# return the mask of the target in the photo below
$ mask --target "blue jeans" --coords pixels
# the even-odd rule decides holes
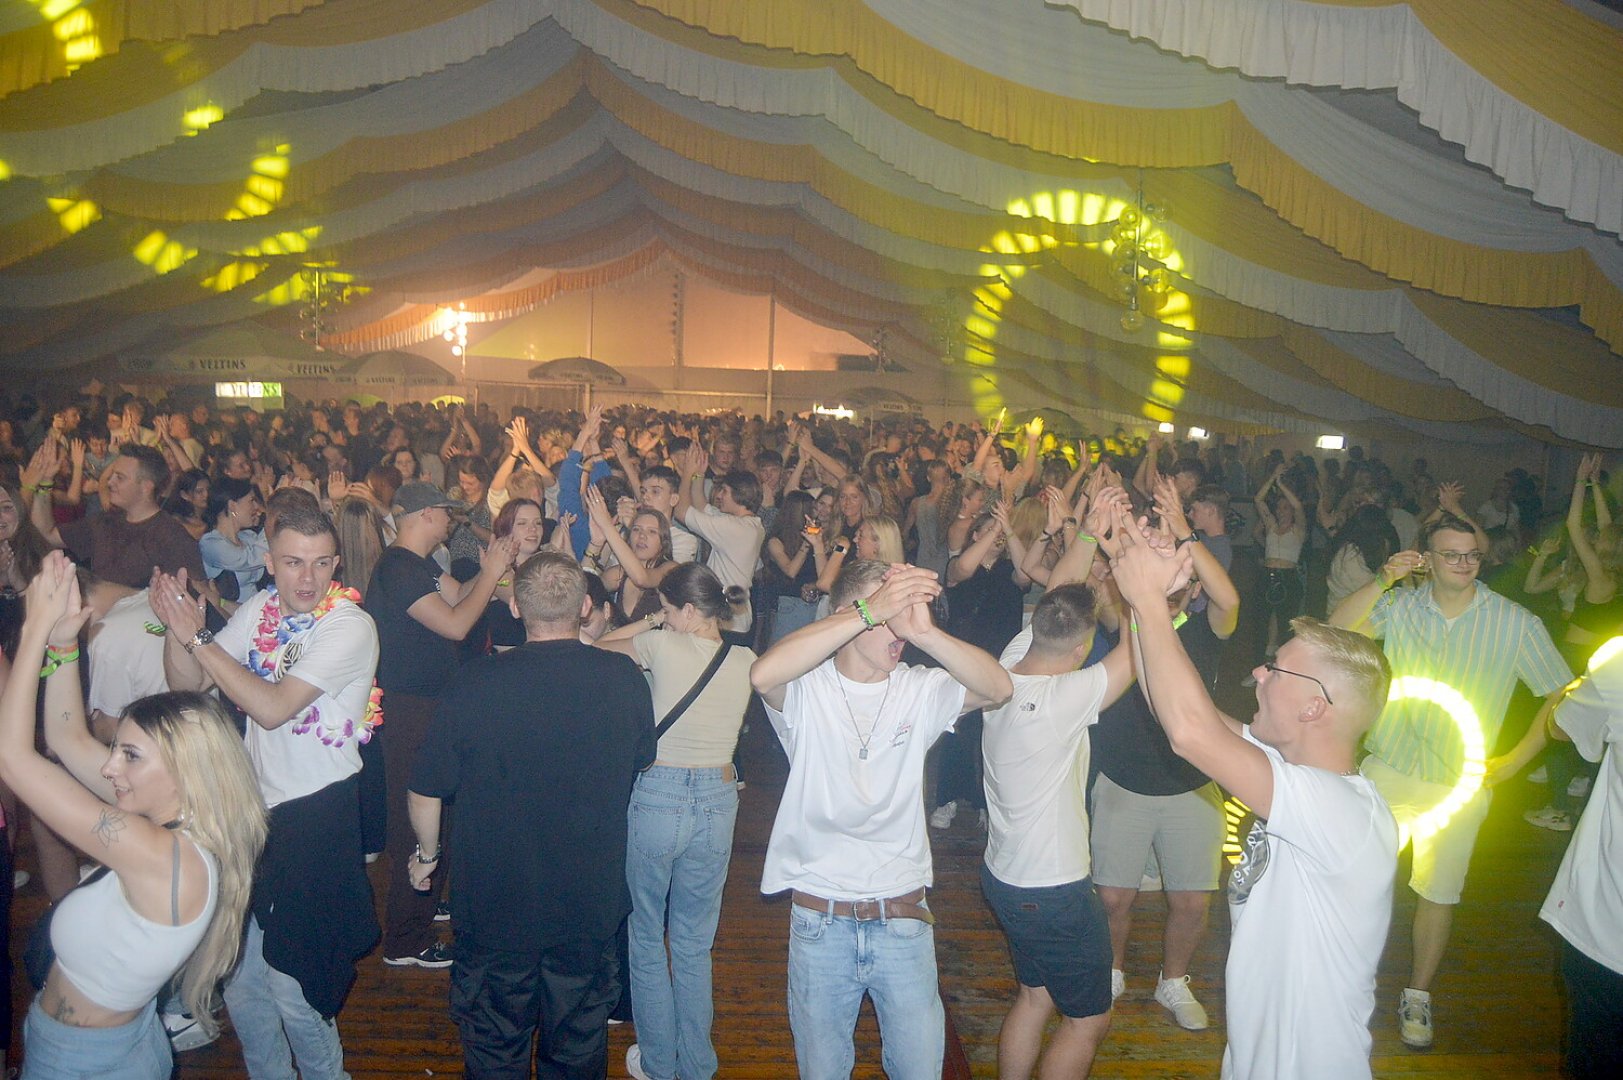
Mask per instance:
[[[53,1080],[86,1077],[109,1078],[113,1080],[168,1080],[174,1066],[168,1038],[158,1019],[154,1003],[150,1001],[135,1019],[114,1028],[92,1028],[67,1025],[49,1017],[35,1000],[26,1016],[23,1031],[26,1058],[21,1075],[28,1080]]]
[[[711,1080],[719,1065],[711,1040],[713,1008],[711,955],[728,868],[738,803],[737,785],[725,768],[684,768],[654,765],[637,778],[628,810],[627,880],[634,908],[629,920],[629,972],[633,1011],[644,1070],[655,1080]]]
[[[326,1020],[306,1000],[296,979],[269,966],[263,955],[264,934],[256,918],[250,916],[238,967],[225,983],[222,996],[241,1046],[248,1075],[254,1080],[295,1080],[294,1057],[302,1080],[351,1080],[343,1065],[343,1050],[335,1020]]]
[[[791,905],[788,974],[788,1007],[801,1080],[849,1080],[854,1063],[854,1031],[864,994],[872,995],[881,1033],[883,1065],[889,1080],[940,1080],[944,1051],[944,1010],[939,996],[932,926],[915,918],[859,921]]]

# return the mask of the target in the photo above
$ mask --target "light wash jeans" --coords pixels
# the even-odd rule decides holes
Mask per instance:
[[[269,966],[263,955],[263,932],[255,917],[250,916],[238,968],[225,983],[222,995],[241,1046],[248,1075],[253,1080],[295,1080],[294,1057],[302,1080],[351,1080],[343,1065],[343,1050],[335,1020],[326,1020],[308,1004],[296,979]]]
[[[719,1065],[711,1040],[713,1013],[711,949],[714,941],[728,868],[738,803],[737,786],[725,768],[684,768],[654,765],[637,778],[628,810],[627,880],[633,907],[629,922],[629,974],[634,1016],[644,1071],[654,1080],[711,1080]],[[665,949],[668,926],[669,968]]]
[[[944,1011],[939,995],[932,925],[913,919],[857,921],[791,905],[788,974],[788,1007],[801,1080],[849,1080],[854,1063],[854,1031],[864,994],[872,995],[881,1033],[883,1065],[889,1080],[940,1080],[944,1051]]]
[[[25,1054],[22,1075],[27,1080],[66,1080],[92,1076],[109,1080],[168,1080],[174,1065],[168,1037],[157,1017],[155,1005],[150,1001],[139,1015],[124,1025],[109,1028],[81,1027],[64,1024],[48,1016],[35,999],[26,1016],[23,1031]]]

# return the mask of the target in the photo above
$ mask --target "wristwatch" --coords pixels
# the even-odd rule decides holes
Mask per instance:
[[[210,644],[214,639],[214,633],[205,627],[199,629],[190,640],[183,642],[182,646],[188,654],[192,654],[196,648]]]

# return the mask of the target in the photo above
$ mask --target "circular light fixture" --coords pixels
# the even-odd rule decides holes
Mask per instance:
[[[1485,772],[1485,740],[1476,710],[1460,692],[1445,683],[1423,676],[1408,675],[1393,679],[1388,701],[1417,700],[1429,702],[1444,710],[1453,721],[1463,745],[1464,759],[1459,779],[1443,799],[1407,823],[1400,822],[1400,847],[1410,839],[1433,835],[1446,826],[1450,819],[1474,797],[1481,788]]]

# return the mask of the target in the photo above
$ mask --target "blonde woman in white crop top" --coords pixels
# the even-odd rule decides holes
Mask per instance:
[[[1291,619],[1301,612],[1302,586],[1298,571],[1302,548],[1307,534],[1307,519],[1300,499],[1283,480],[1285,466],[1281,463],[1261,486],[1254,499],[1264,539],[1264,600],[1267,611],[1266,652],[1271,657],[1286,635]],[[1278,491],[1277,497],[1269,499],[1270,490]]]
[[[57,957],[24,1025],[24,1078],[87,1076],[163,1080],[173,1068],[169,1044],[155,1012],[154,997],[181,970],[182,993],[193,1015],[209,1025],[216,985],[235,962],[254,867],[265,838],[265,813],[242,744],[229,719],[213,699],[192,692],[155,695],[132,702],[119,722],[111,754],[87,732],[78,676],[78,635],[89,619],[73,565],[61,552],[52,552],[31,586],[13,674],[0,697],[0,776],[47,826],[108,870],[62,899],[54,915],[50,935]],[[34,734],[37,670],[45,681],[46,738],[61,766],[35,752]]]
[[[719,1066],[711,1040],[712,997],[711,952],[729,862],[738,797],[732,756],[751,691],[748,672],[756,654],[742,646],[732,646],[700,694],[659,739],[656,762],[636,779],[628,812],[627,879],[633,907],[628,926],[630,983],[638,1040],[626,1057],[631,1076],[713,1078]],[[660,583],[661,614],[604,635],[596,644],[633,656],[650,674],[655,716],[663,720],[689,692],[720,651],[729,649],[720,631],[741,599],[702,564],[686,563],[672,570]]]

